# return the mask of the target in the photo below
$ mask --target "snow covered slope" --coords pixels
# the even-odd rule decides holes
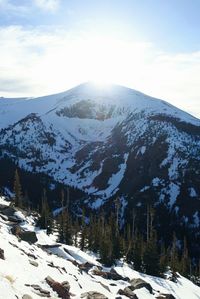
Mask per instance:
[[[170,209],[176,219],[172,225],[171,230],[179,226],[185,225],[193,229],[192,235],[198,233],[200,222],[200,120],[195,118],[162,100],[152,98],[137,91],[123,87],[112,85],[102,89],[90,83],[86,83],[59,94],[33,99],[0,99],[0,161],[11,160],[20,167],[33,173],[47,174],[56,181],[82,190],[86,195],[81,199],[88,208],[97,209],[106,203],[111,207],[114,198],[119,197],[121,201],[120,213],[122,221],[127,217],[129,217],[133,207],[138,207],[145,212],[147,199],[155,206]],[[163,222],[163,215],[158,210],[158,222]]]
[[[151,293],[146,287],[136,289],[131,293],[136,295],[138,299],[146,299],[165,298],[169,298],[161,294],[171,294],[176,299],[200,299],[200,288],[182,276],[178,276],[177,282],[173,282],[168,279],[164,279],[150,276],[135,271],[126,264],[120,262],[113,269],[105,268],[98,262],[93,254],[83,252],[75,247],[55,243],[55,237],[51,235],[47,236],[45,232],[34,227],[34,220],[33,216],[23,215],[23,212],[17,212],[16,215],[21,221],[20,226],[27,231],[35,231],[37,236],[38,240],[34,245],[20,240],[10,232],[14,224],[8,221],[0,212],[0,299],[6,299],[27,298],[38,299],[42,297],[46,298],[72,298],[76,299],[85,298],[100,299],[129,298],[124,295],[119,295],[125,288],[130,286],[131,280],[139,278],[150,284],[152,291]],[[67,290],[69,289],[69,297],[65,293],[66,297],[59,297],[57,292],[48,283],[46,278],[49,276],[60,286],[59,284],[66,286]],[[99,271],[103,271],[111,273],[115,270],[118,275],[118,279],[107,279],[93,273],[95,269]],[[0,198],[0,204],[8,204],[3,198]],[[2,249],[4,252],[4,259],[2,259]],[[88,292],[93,292],[89,298]],[[83,270],[83,265],[87,266]],[[22,297],[28,295],[32,297]]]

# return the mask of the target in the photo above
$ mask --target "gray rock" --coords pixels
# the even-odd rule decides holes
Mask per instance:
[[[70,289],[70,285],[68,281],[64,281],[60,284],[69,291]]]
[[[1,205],[0,208],[1,213],[9,217],[10,216],[14,216],[14,214],[17,210],[13,207],[8,206],[4,205]]]
[[[22,298],[23,299],[32,299],[32,297],[30,295],[24,294]]]
[[[37,267],[38,267],[38,263],[32,260],[29,260],[29,263],[34,266]]]
[[[81,293],[81,298],[88,299],[107,299],[109,298],[104,295],[98,292],[94,291],[90,291],[82,294]]]
[[[118,294],[123,295],[131,299],[138,299],[138,298],[134,292],[128,287],[126,287],[123,291],[121,288],[118,292]]]
[[[171,294],[161,294],[157,297],[155,298],[157,299],[177,299]]]
[[[14,225],[11,229],[11,233],[14,235],[18,236],[22,231],[22,228],[18,225]]]
[[[70,299],[69,286],[67,282],[65,281],[63,286],[62,284],[58,282],[53,280],[50,276],[47,276],[45,279],[47,283],[53,290],[54,291],[57,293],[60,298],[65,299]]]
[[[21,240],[25,241],[31,244],[32,244],[36,243],[38,239],[37,238],[36,233],[31,231],[21,231],[23,232],[19,233],[19,238],[20,236]]]
[[[139,278],[137,279],[132,279],[130,282],[131,286],[128,287],[132,290],[143,288],[143,287],[147,289],[152,295],[153,290],[150,284],[143,280],[144,279]]]

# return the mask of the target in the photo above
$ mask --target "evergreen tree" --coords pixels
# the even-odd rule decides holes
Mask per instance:
[[[62,190],[61,193],[61,210],[62,208],[61,212],[58,217],[58,242],[64,243],[65,239],[64,232],[64,190]]]
[[[70,245],[72,245],[72,222],[71,218],[69,214],[68,207],[68,197],[67,200],[67,204],[65,208],[64,204],[65,198],[64,190],[62,190],[61,193],[61,209],[62,209],[60,214],[58,217],[58,242],[64,243]]]
[[[17,168],[15,172],[14,183],[14,204],[17,208],[18,207],[22,208],[23,204],[23,200],[22,191],[20,180]]]
[[[85,219],[85,212],[83,209],[82,214],[81,229],[80,244],[80,248],[82,251],[86,248],[87,242],[86,238],[87,236],[87,231]]]
[[[112,232],[110,224],[105,226],[104,234],[103,234],[100,246],[100,254],[101,262],[106,266],[111,266],[115,261],[115,259],[113,253],[112,233]]]
[[[172,271],[176,272],[180,270],[179,257],[177,247],[177,239],[175,233],[173,235],[173,241],[171,251],[170,262],[170,266],[172,270]]]
[[[169,257],[168,252],[165,247],[164,242],[162,242],[160,255],[160,263],[159,261],[160,267],[160,273],[162,277],[163,275],[167,270],[167,266],[169,265]]]
[[[38,222],[39,226],[43,229],[47,229],[47,233],[49,234],[51,232],[52,228],[52,218],[49,207],[46,192],[45,188],[43,191],[43,194],[41,202],[41,213],[40,218]]]
[[[183,246],[183,251],[180,262],[180,270],[179,270],[182,275],[187,276],[189,275],[190,271],[190,261],[188,253],[187,242],[186,237],[184,237]]]
[[[142,269],[143,260],[144,248],[145,246],[144,241],[142,235],[137,232],[136,231],[134,240],[129,241],[129,250],[126,258],[127,262],[131,263],[136,271],[141,271]]]
[[[144,268],[146,273],[150,275],[158,276],[160,273],[160,263],[158,251],[157,246],[157,241],[156,232],[154,231],[153,230],[149,238],[149,239],[146,244],[143,257]]]

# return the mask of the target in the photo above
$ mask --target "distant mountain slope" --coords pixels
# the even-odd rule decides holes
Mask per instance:
[[[85,192],[85,196],[82,200],[88,207],[96,209],[104,205],[112,206],[113,199],[119,197],[121,201],[121,220],[129,218],[133,208],[137,207],[144,212],[148,201],[159,209],[162,206],[173,214],[173,229],[181,225],[189,227],[197,232],[200,224],[200,120],[161,100],[152,98],[137,91],[123,87],[112,85],[102,89],[96,87],[90,83],[86,83],[65,92],[58,94],[34,99],[10,100],[0,99],[0,159],[9,158],[23,169],[33,172],[47,174],[57,181],[80,189]],[[163,215],[159,211],[157,222],[162,222]]]

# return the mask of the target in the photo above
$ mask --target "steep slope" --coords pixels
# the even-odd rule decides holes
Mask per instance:
[[[34,215],[29,215],[24,211],[19,211],[15,212],[15,217],[20,227],[29,232],[34,231],[38,239],[37,243],[31,244],[18,238],[12,234],[13,228],[16,224],[2,213],[4,207],[9,204],[0,196],[0,299],[30,298],[35,299],[43,297],[46,298],[71,298],[78,299],[82,298],[101,299],[127,298],[144,299],[166,298],[179,299],[198,299],[200,296],[200,288],[182,276],[178,275],[176,282],[171,281],[169,274],[167,279],[150,276],[135,271],[126,264],[120,262],[112,269],[103,267],[92,253],[86,253],[75,247],[55,243],[55,235],[46,236],[46,232],[35,227],[34,219]],[[138,278],[143,280],[143,287],[135,287],[134,291],[129,290]],[[101,273],[110,274],[107,278],[97,275]],[[49,283],[52,278],[56,282],[52,287]],[[62,295],[57,294],[62,290]]]
[[[134,90],[119,86],[112,85],[102,89],[95,86],[90,83],[86,83],[60,94],[33,99],[0,99],[0,159],[10,159],[20,167],[31,172],[47,174],[57,181],[80,189],[86,193],[80,204],[84,203],[94,210],[105,204],[111,207],[114,198],[119,197],[121,201],[120,219],[130,218],[132,209],[137,208],[144,214],[147,202],[159,208],[165,207],[164,212],[158,212],[158,223],[162,222],[163,213],[170,210],[174,215],[170,222],[172,231],[178,226],[188,226],[197,233],[200,223],[200,120],[197,119],[162,100],[152,98]]]

